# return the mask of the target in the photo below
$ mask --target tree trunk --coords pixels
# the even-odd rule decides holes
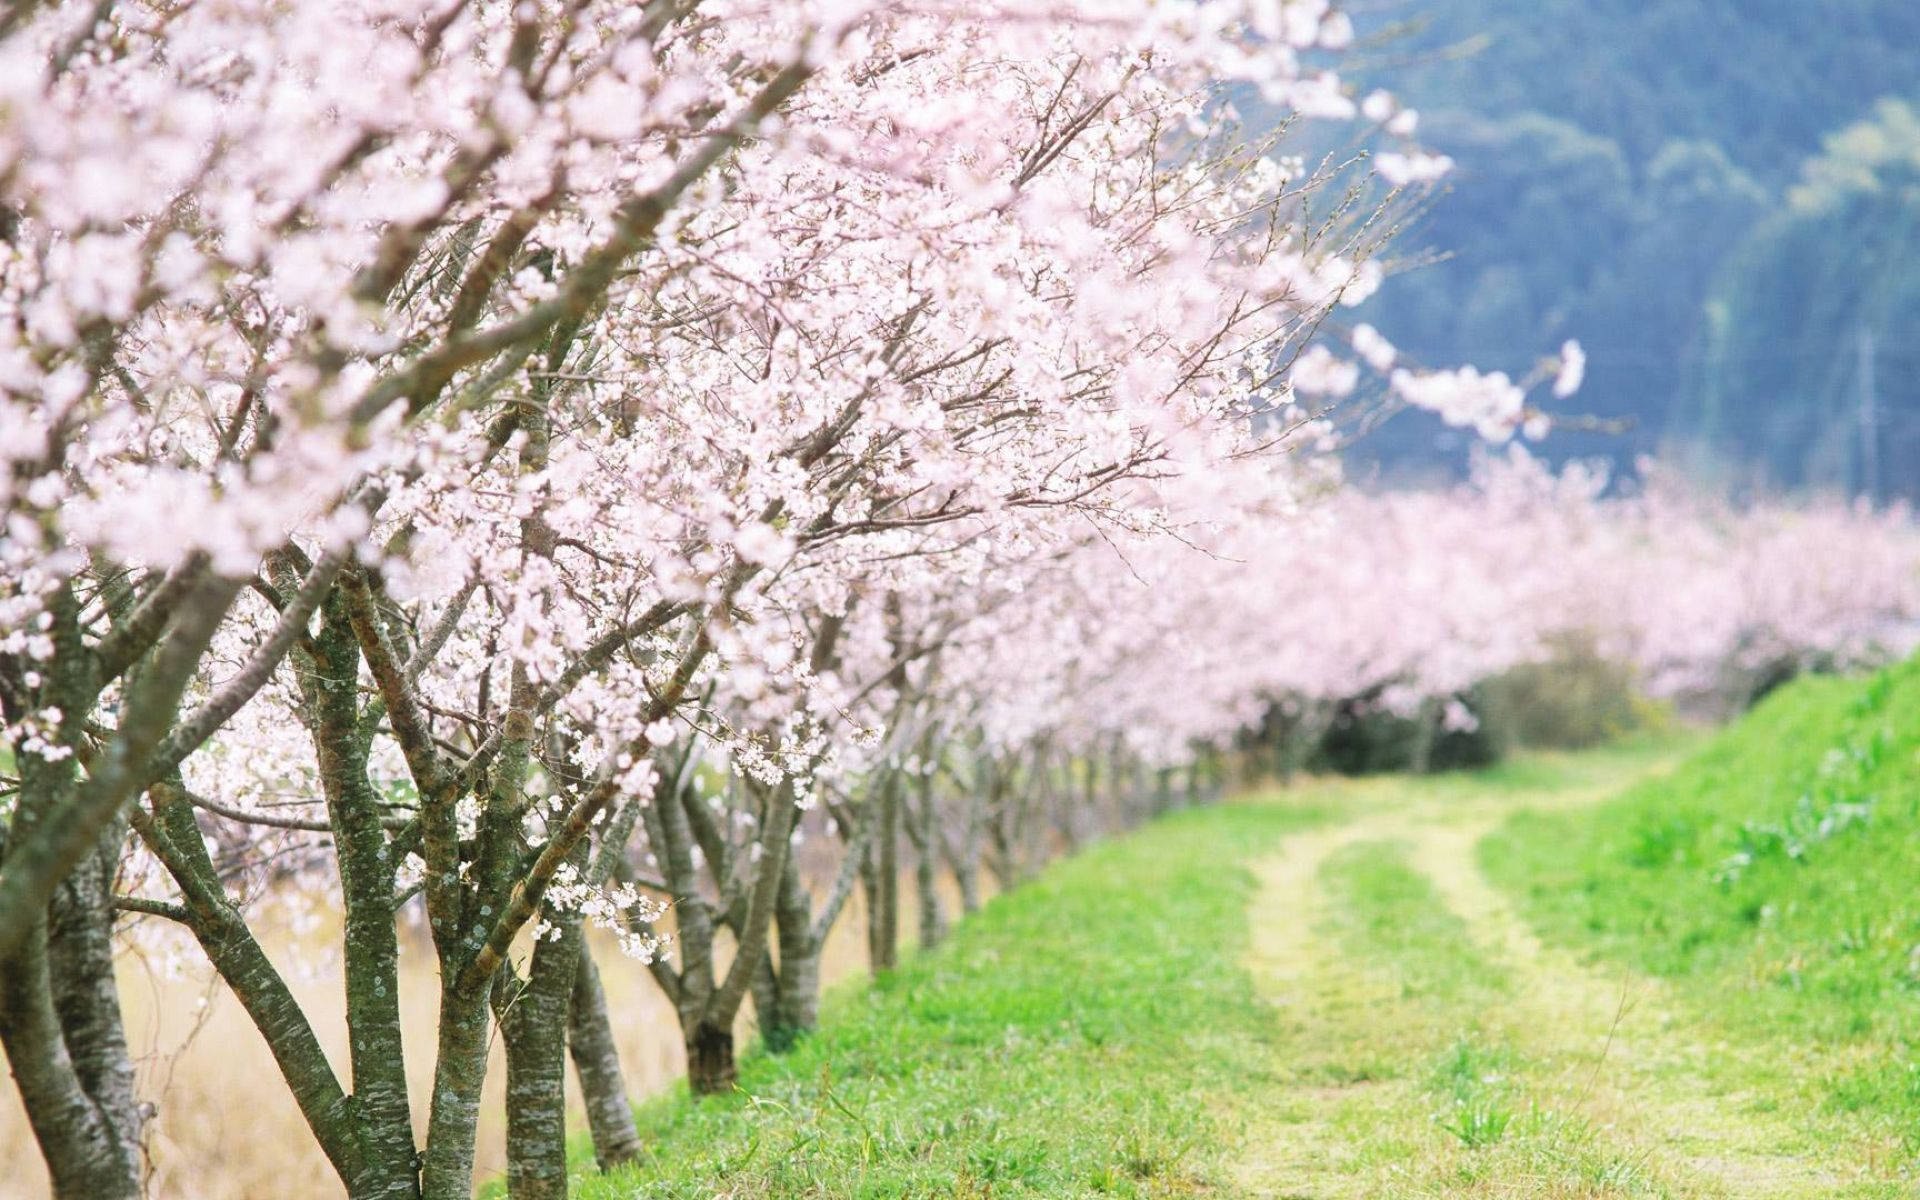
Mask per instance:
[[[394,899],[398,858],[382,825],[382,798],[372,784],[368,762],[374,729],[363,717],[356,685],[362,659],[345,600],[337,591],[322,608],[323,624],[319,635],[295,654],[334,842],[344,910],[343,955],[357,1163],[347,1188],[355,1200],[411,1200],[419,1196],[419,1168],[404,1057],[404,1035],[399,1002],[399,954]]]
[[[944,940],[947,932],[945,915],[938,892],[937,842],[941,836],[935,808],[932,772],[923,772],[918,783],[918,806],[909,812],[910,825],[918,835],[912,838],[915,850],[915,877],[918,921],[918,944],[924,950],[931,949]]]
[[[1316,749],[1332,727],[1340,712],[1338,704],[1321,702],[1309,704],[1303,702],[1301,714],[1292,736],[1293,770],[1297,773],[1308,766]]]
[[[467,994],[448,978],[441,994],[434,1085],[422,1171],[422,1192],[425,1200],[471,1200],[478,1112],[485,1075],[489,1028],[487,996]]]
[[[1304,708],[1297,714],[1289,714],[1276,707],[1274,714],[1273,749],[1276,774],[1281,786],[1291,786],[1302,757],[1305,729],[1309,722],[1309,715]]]
[[[569,1011],[568,1045],[583,1096],[597,1162],[602,1171],[636,1160],[641,1148],[631,1103],[627,1092],[600,977],[587,946],[580,949]]]
[[[970,915],[979,911],[982,902],[979,873],[982,841],[981,798],[976,794],[969,794],[964,799],[963,825],[957,847],[950,849],[949,858],[960,893],[962,913]]]
[[[1218,799],[1221,791],[1221,772],[1219,751],[1216,747],[1209,746],[1199,749],[1187,770],[1189,803],[1194,805],[1210,803]]]
[[[494,1000],[505,1047],[507,1072],[506,1115],[507,1183],[510,1200],[563,1200],[567,1193],[565,1094],[566,1037],[571,999],[578,973],[582,936],[579,914],[549,914],[559,936],[537,938],[524,988],[508,970],[496,978]]]
[[[777,971],[768,961],[762,968],[763,982],[755,988],[756,1011],[762,1044],[769,1053],[782,1054],[791,1050],[805,1038],[817,1030],[820,993],[820,947],[816,945],[794,952],[783,949]]]
[[[1075,785],[1072,757],[1063,755],[1059,768],[1060,774],[1057,787],[1054,791],[1055,821],[1061,841],[1062,852],[1067,855],[1077,854],[1083,843],[1081,795]]]
[[[734,1036],[730,1028],[702,1021],[686,1032],[685,1039],[690,1090],[697,1096],[723,1094],[733,1090],[737,1082],[737,1067],[735,1059]]]
[[[479,1108],[489,1052],[494,973],[472,980],[467,976],[499,913],[507,907],[528,849],[523,824],[527,803],[525,788],[531,767],[531,721],[504,738],[487,786],[478,790],[482,805],[467,870],[469,892],[468,909],[453,927],[433,930],[441,968],[441,990],[434,1084],[423,1167],[423,1200],[471,1200]],[[538,1072],[549,1069],[564,1078],[563,1041],[549,1052],[524,1051],[541,1060],[534,1080],[526,1077],[527,1063],[523,1056],[519,1081],[533,1098],[542,1094]],[[527,713],[532,686],[521,663],[515,663],[509,693],[509,713]],[[564,1030],[565,1002],[572,988],[571,960],[559,978],[546,983],[561,999],[557,1030]],[[522,1126],[523,1137],[541,1137]],[[541,1021],[549,1015],[542,1005]]]
[[[978,862],[976,858],[966,858],[955,873],[960,896],[961,909],[964,915],[971,915],[978,912],[982,905]]]
[[[898,960],[899,874],[898,850],[900,797],[897,771],[889,770],[878,791],[874,818],[878,824],[868,850],[871,870],[867,878],[868,916],[868,942],[870,969],[875,975],[895,969]]]
[[[57,889],[50,909],[47,947],[54,1002],[63,1037],[81,1087],[96,1106],[119,1155],[137,1172],[142,1159],[142,1111],[134,1090],[134,1070],[126,1038],[114,968],[112,885],[125,826],[116,821],[99,849],[83,861]]]
[[[1411,771],[1415,774],[1425,774],[1430,772],[1434,745],[1437,737],[1440,707],[1439,701],[1429,698],[1421,701],[1415,719],[1416,726],[1414,743],[1411,756]]]
[[[131,1200],[140,1196],[140,1123],[112,968],[111,883],[123,826],[114,820],[90,852],[83,854],[18,933],[17,946],[0,955],[0,1040],[58,1200]],[[19,788],[13,809],[0,824],[0,865],[15,867],[24,856],[43,850],[34,835],[77,802],[79,720],[69,720],[61,732],[70,752],[61,758],[22,753],[16,764]],[[90,676],[90,657],[80,649],[74,596],[64,587],[56,599],[54,636],[69,653],[57,654],[45,698],[71,714],[84,713],[97,690]],[[18,719],[11,708],[4,719]]]
[[[142,1192],[137,1161],[129,1158],[121,1141],[81,1083],[55,1011],[48,956],[46,921],[29,931],[22,945],[0,965],[0,1036],[31,1127],[46,1162],[56,1200],[138,1200]]]
[[[766,954],[755,984],[755,1004],[762,1042],[769,1053],[784,1054],[817,1029],[821,978],[820,969],[826,930],[815,928],[810,895],[795,863],[790,856],[782,876],[775,912],[775,929],[779,947],[778,965]],[[829,921],[834,914],[830,911],[824,921]]]
[[[187,900],[187,923],[211,964],[245,1011],[269,1048],[293,1097],[321,1149],[350,1191],[356,1184],[363,1155],[360,1126],[352,1096],[342,1086],[304,1009],[223,888],[192,806],[180,790],[178,776],[149,790],[157,811],[149,818],[134,809],[134,822],[147,846],[160,858]]]
[[[1107,774],[1108,803],[1111,814],[1110,820],[1113,829],[1126,829],[1132,825],[1133,783],[1129,765],[1117,740],[1110,752]]]
[[[749,891],[745,897],[745,916],[731,921],[738,938],[736,955],[719,987],[712,989],[710,966],[704,980],[691,980],[692,964],[683,969],[678,1011],[687,1051],[689,1085],[695,1097],[732,1091],[738,1078],[732,1024],[764,965],[785,874],[791,859],[791,837],[797,812],[790,784],[783,784],[770,795],[760,827],[759,853]],[[682,899],[683,914],[697,917],[704,905]]]
[[[1007,771],[999,762],[989,762],[986,767],[987,817],[986,827],[988,846],[987,865],[998,891],[1009,891],[1018,883],[1015,857],[1016,835],[1013,828],[1015,799],[1011,792]]]

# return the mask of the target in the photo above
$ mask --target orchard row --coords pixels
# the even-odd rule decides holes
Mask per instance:
[[[1448,164],[1414,145],[1415,114],[1334,74],[1353,29],[1325,0],[1025,0],[875,4],[852,0],[358,0],[320,5],[25,3],[0,13],[0,697],[11,761],[0,841],[0,1039],[59,1196],[137,1197],[144,1127],[113,974],[116,937],[165,923],[189,937],[254,1021],[315,1139],[352,1197],[468,1197],[482,1084],[496,1037],[508,1062],[509,1191],[517,1198],[565,1194],[564,1074],[571,1044],[605,1162],[634,1152],[584,928],[601,925],[649,966],[679,1016],[695,1091],[731,1085],[735,1018],[750,1001],[774,1051],[815,1021],[821,946],[855,887],[869,889],[875,964],[890,963],[909,858],[929,939],[943,926],[932,878],[950,869],[973,900],[983,865],[1011,884],[1051,851],[1215,783],[1221,750],[1274,706],[1375,691],[1418,706],[1531,654],[1556,628],[1586,627],[1662,681],[1769,650],[1868,654],[1909,614],[1911,539],[1903,521],[1848,511],[1729,513],[1659,491],[1625,502],[1521,464],[1467,496],[1342,491],[1334,452],[1365,402],[1425,406],[1496,441],[1546,428],[1528,391],[1578,387],[1577,346],[1523,380],[1405,363],[1381,333],[1341,319],[1382,284],[1385,233]],[[341,1072],[261,939],[254,901],[292,888],[339,909],[348,1057]],[[402,922],[423,920],[440,987],[431,1090],[410,1092],[397,991]]]

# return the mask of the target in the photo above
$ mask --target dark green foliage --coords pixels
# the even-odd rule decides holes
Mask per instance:
[[[1367,701],[1349,701],[1341,703],[1308,764],[1311,770],[1351,775],[1360,775],[1407,770],[1411,765],[1418,734],[1417,723]]]
[[[1729,447],[1770,466],[1775,477],[1792,484],[1839,484],[1856,491],[1913,494],[1912,469],[1920,460],[1920,393],[1914,382],[1920,363],[1915,334],[1920,328],[1920,116],[1909,104],[1887,99],[1866,119],[1827,138],[1822,154],[1808,162],[1782,205],[1752,231],[1729,257],[1708,297],[1709,322],[1699,371],[1676,418],[1675,435],[1710,446]],[[1870,397],[1875,436],[1871,452],[1860,427]],[[1760,420],[1746,398],[1758,394],[1775,397]]]
[[[1471,728],[1447,729],[1438,704],[1430,704],[1411,716],[1402,716],[1381,705],[1377,692],[1340,703],[1308,762],[1309,770],[1354,775],[1424,770],[1433,772],[1475,769],[1493,765],[1502,758],[1509,742],[1498,713],[1481,687],[1454,698],[1474,716]]]
[[[1476,713],[1477,724],[1471,729],[1441,729],[1436,733],[1429,765],[1431,771],[1471,771],[1491,767],[1500,761],[1507,751],[1509,740],[1493,710],[1478,700],[1477,691],[1467,706]]]
[[[1517,666],[1483,686],[1489,708],[1495,712],[1516,746],[1545,749],[1587,749],[1662,723],[1664,713],[1637,692],[1631,670],[1598,654],[1588,639],[1570,638],[1559,641],[1552,656],[1541,662]]]
[[[1835,135],[1870,117],[1884,126],[1883,98],[1920,99],[1920,6],[1902,0],[1542,0],[1428,0],[1367,10],[1362,31],[1385,39],[1379,80],[1424,112],[1422,138],[1460,162],[1447,190],[1397,245],[1401,255],[1446,257],[1394,281],[1367,314],[1405,348],[1429,363],[1468,361],[1521,374],[1569,335],[1583,340],[1593,361],[1577,410],[1634,422],[1625,434],[1555,436],[1555,454],[1609,454],[1621,464],[1674,443],[1778,482],[1856,488],[1866,481],[1853,421],[1862,382],[1857,366],[1860,330],[1875,333],[1882,492],[1912,494],[1920,463],[1920,366],[1911,355],[1920,311],[1913,191],[1819,168],[1822,160],[1861,158],[1865,134]],[[1457,461],[1473,440],[1411,413],[1371,437],[1365,454],[1405,469],[1431,461],[1435,444]],[[1809,172],[1845,198],[1816,212],[1803,203]]]

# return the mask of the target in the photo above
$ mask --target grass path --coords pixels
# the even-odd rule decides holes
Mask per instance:
[[[1274,1010],[1278,1087],[1237,1101],[1248,1130],[1233,1181],[1248,1196],[1329,1200],[1339,1197],[1756,1197],[1774,1200],[1905,1195],[1892,1180],[1868,1178],[1828,1127],[1786,1109],[1690,1013],[1681,1018],[1664,984],[1617,966],[1595,968],[1539,941],[1478,867],[1477,843],[1515,809],[1588,803],[1663,763],[1662,759],[1580,759],[1588,779],[1351,784],[1348,820],[1288,837],[1277,852],[1258,863],[1249,966]]]
[[[934,954],[916,955],[882,980],[834,989],[818,1033],[781,1057],[751,1052],[742,1060],[740,1092],[695,1103],[679,1087],[640,1106],[645,1162],[605,1175],[593,1172],[587,1146],[577,1144],[578,1200],[1052,1200],[1065,1197],[1157,1199],[1214,1195],[1235,1130],[1208,1107],[1210,1099],[1279,1082],[1256,1070],[1266,1053],[1267,1014],[1242,963],[1255,880],[1243,867],[1325,816],[1304,805],[1228,804],[1174,814],[1138,834],[1105,842],[1049,868],[1037,881],[996,897]]]
[[[1197,1200],[1883,1200],[1914,1196],[1913,1151],[1890,1133],[1888,1111],[1848,1081],[1899,1074],[1909,1060],[1887,1039],[1837,1037],[1836,992],[1783,992],[1772,974],[1658,971],[1615,943],[1652,955],[1727,896],[1717,890],[1643,908],[1674,923],[1642,926],[1618,916],[1620,897],[1680,896],[1725,840],[1717,833],[1662,885],[1580,864],[1650,840],[1638,811],[1699,774],[1702,756],[1656,780],[1688,747],[1669,745],[1520,760],[1476,776],[1313,783],[1285,794],[1181,812],[1056,864],[959,925],[950,943],[877,980],[834,989],[819,1033],[785,1055],[747,1054],[738,1094],[695,1103],[678,1087],[640,1106],[644,1162],[601,1176],[579,1141],[579,1200]],[[1811,873],[1748,881],[1754,895],[1804,898],[1821,878]],[[1828,848],[1866,863],[1878,843],[1861,839]],[[1811,959],[1823,942],[1802,938],[1777,949]],[[1703,806],[1745,796],[1717,782]],[[1851,890],[1835,902],[1851,913],[1865,903]]]

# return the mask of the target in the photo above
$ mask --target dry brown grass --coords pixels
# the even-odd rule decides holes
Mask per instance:
[[[140,1066],[139,1093],[157,1109],[149,1130],[150,1195],[165,1200],[331,1200],[344,1194],[282,1082],[271,1056],[244,1011],[211,976],[197,950],[186,942],[180,969],[167,971],[147,954],[123,953],[120,971],[129,1035]],[[628,1086],[636,1097],[658,1092],[684,1073],[684,1057],[674,1013],[643,965],[623,956],[609,939],[593,943],[612,1011]],[[263,938],[314,1022],[342,1076],[347,1064],[343,990],[337,972],[326,968],[327,946],[337,944],[337,929],[302,930],[268,927]],[[437,968],[423,933],[404,938],[401,989],[416,1126],[423,1128],[431,1078]],[[39,1154],[10,1081],[0,1089],[0,1200],[44,1200],[50,1193]],[[865,970],[864,917],[857,891],[828,945],[822,970],[828,984]],[[503,1171],[503,1061],[497,1047],[491,1056],[477,1160],[482,1177]],[[903,943],[914,937],[912,905],[903,903]],[[752,1029],[751,1013],[743,1013],[739,1031],[743,1046]],[[573,1119],[581,1112],[568,1080]]]

